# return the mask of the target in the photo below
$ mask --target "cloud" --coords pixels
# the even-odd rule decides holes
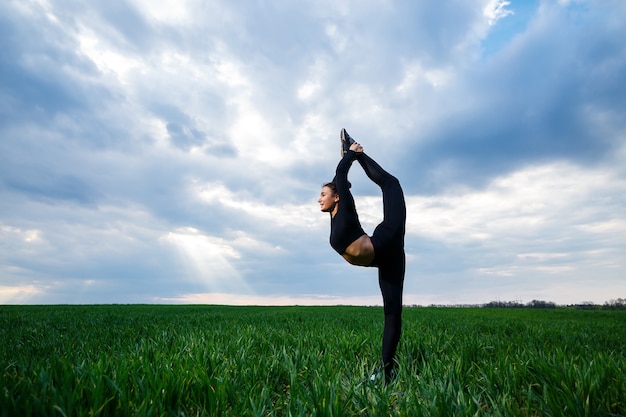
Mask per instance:
[[[407,252],[414,254],[412,262],[422,265],[417,268],[441,275],[463,273],[468,282],[463,285],[470,294],[474,292],[472,281],[477,281],[477,290],[486,292],[483,299],[505,297],[497,287],[503,286],[508,293],[527,294],[533,286],[540,288],[549,283],[553,290],[557,283],[581,284],[588,281],[590,271],[594,271],[595,288],[587,298],[604,286],[616,290],[623,284],[620,278],[626,259],[618,248],[626,243],[621,232],[626,229],[626,220],[620,212],[625,203],[619,191],[626,185],[623,177],[608,169],[589,169],[563,163],[528,167],[505,177],[496,178],[482,190],[453,190],[448,194],[425,197],[413,197],[408,200],[407,234],[419,237],[410,242],[428,241],[446,245],[445,254],[456,261],[446,268],[440,268],[443,261],[441,254],[421,253],[422,247],[415,245]],[[550,294],[550,298],[566,304],[575,292],[570,288],[562,288]],[[490,282],[490,290],[485,291],[483,279]],[[433,243],[426,245],[426,249],[438,247]],[[596,296],[596,301],[601,303],[601,297]]]
[[[542,5],[529,22],[524,32],[514,35],[505,48],[494,54],[479,59],[472,57],[462,75],[454,74],[438,93],[426,96],[431,120],[418,117],[419,127],[410,128],[406,135],[414,131],[413,149],[403,164],[418,165],[427,174],[433,170],[450,176],[449,180],[483,182],[500,173],[520,169],[533,161],[539,163],[551,159],[565,159],[584,164],[598,162],[619,149],[624,125],[615,110],[625,108],[620,94],[608,93],[607,87],[612,84],[619,92],[623,88],[615,82],[615,78],[602,75],[608,66],[615,69],[623,65],[623,60],[614,58],[623,55],[623,46],[613,42],[617,32],[624,30],[613,25],[601,26],[607,10],[594,4],[593,18],[581,23],[579,14],[557,6]]]
[[[511,2],[507,1],[497,0],[492,0],[484,7],[483,14],[488,18],[488,22],[490,26],[495,25],[499,20],[504,18],[515,13],[510,9],[506,9],[507,6],[510,6]]]
[[[315,203],[321,184],[332,178],[338,158],[338,132],[343,126],[364,145],[367,152],[402,181],[409,209],[407,242],[408,268],[405,297],[408,303],[479,302],[516,297],[570,302],[612,299],[623,285],[623,216],[625,83],[624,6],[620,1],[523,2],[493,1],[416,4],[373,0],[357,4],[329,2],[251,4],[191,1],[62,2],[30,1],[0,3],[0,206],[0,303],[160,302],[295,303],[370,303],[379,298],[376,270],[349,266],[328,246],[328,218]],[[382,217],[382,203],[377,189],[356,165],[349,174],[364,228],[370,233]]]

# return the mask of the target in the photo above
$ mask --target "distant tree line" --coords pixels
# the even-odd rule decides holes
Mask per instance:
[[[607,301],[602,307],[603,309],[614,310],[621,310],[626,309],[626,298],[617,298],[619,299],[611,300]]]
[[[488,308],[532,308],[549,309],[553,309],[557,307],[555,303],[550,301],[533,300],[525,304],[517,301],[493,301],[482,306]]]
[[[525,304],[518,301],[493,301],[483,305],[486,308],[527,308],[550,309],[558,308],[555,302],[538,300],[533,300]],[[594,304],[593,302],[587,301],[578,304],[567,306],[565,306],[583,310],[626,310],[626,298],[619,298],[610,300],[601,305]]]
[[[558,305],[551,301],[533,300],[527,303],[523,303],[520,301],[494,301],[484,304],[456,304],[452,305],[432,304],[428,307],[455,308],[474,308],[478,307],[489,308],[529,308],[544,309],[567,308],[573,308],[581,310],[626,310],[626,298],[611,299],[602,305],[595,304],[590,301],[584,301],[578,304],[570,305]],[[420,308],[421,305],[414,304],[406,307]]]

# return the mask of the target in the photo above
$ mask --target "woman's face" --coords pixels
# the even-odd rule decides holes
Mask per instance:
[[[339,200],[339,196],[333,192],[333,191],[330,187],[324,186],[320,192],[320,196],[318,200],[322,212],[332,212],[335,208]]]

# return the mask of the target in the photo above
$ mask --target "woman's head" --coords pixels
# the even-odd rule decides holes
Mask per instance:
[[[337,191],[337,187],[336,182],[332,181],[323,185],[318,202],[320,204],[322,212],[330,212],[334,215],[336,212],[339,201],[339,195]],[[348,188],[351,188],[351,184],[352,183],[348,182]]]
[[[328,212],[335,213],[339,200],[339,196],[337,192],[337,188],[335,182],[330,182],[323,185],[320,194],[318,201],[322,212]]]

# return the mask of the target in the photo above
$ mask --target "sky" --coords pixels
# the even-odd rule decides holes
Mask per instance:
[[[619,0],[493,0],[426,2],[383,0],[227,0],[93,0],[5,0],[0,3],[0,239],[0,304],[194,303],[260,305],[381,305],[376,269],[349,265],[329,246],[330,214],[321,212],[317,201],[322,184],[332,179],[339,157],[341,127],[346,129],[378,163],[401,180],[407,202],[405,305],[478,304],[494,301],[549,301],[559,304],[602,303],[626,296],[626,23],[626,2]],[[349,175],[363,229],[370,234],[383,217],[380,191],[354,163]]]

